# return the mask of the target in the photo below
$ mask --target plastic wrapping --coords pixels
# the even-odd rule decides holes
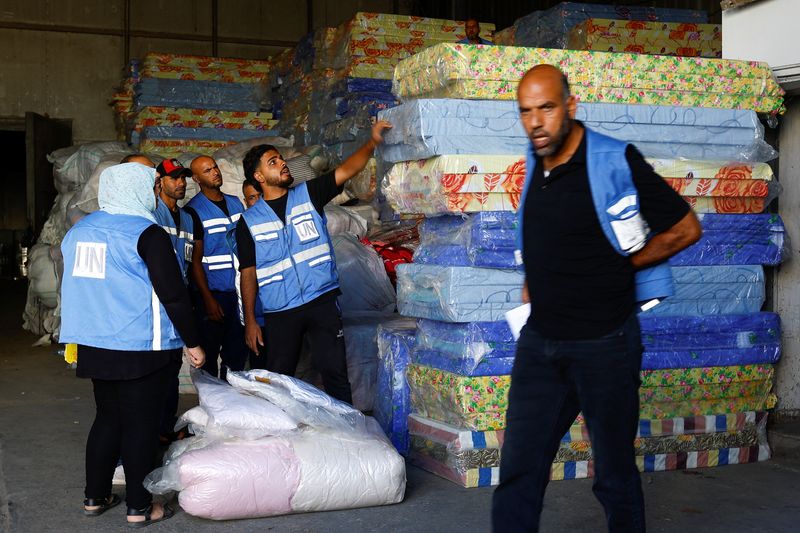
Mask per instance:
[[[412,363],[408,365],[406,373],[411,395],[412,411],[419,415],[475,431],[499,430],[505,428],[505,418],[508,405],[508,392],[510,385],[510,376],[464,376],[438,369]]]
[[[463,324],[455,324],[423,319],[419,319],[412,359],[414,363],[468,376],[485,376],[506,375],[511,373],[516,353],[516,343],[506,322],[475,322]]]
[[[694,159],[724,161],[746,161],[765,162],[777,157],[777,152],[764,141],[764,130],[755,112],[747,110],[688,107],[673,105],[639,105],[581,102],[575,116],[593,130],[635,145],[645,157]],[[516,102],[497,100],[420,99],[380,112],[379,116],[397,125],[385,134],[385,143],[380,148],[381,157],[392,162],[426,159],[439,155],[458,154],[526,154],[529,142],[520,123]]]
[[[514,25],[516,29],[516,44],[520,46],[531,46],[553,48],[565,48],[568,33],[572,28],[588,19],[595,18],[628,20],[635,21],[655,21],[664,23],[691,23],[700,24],[708,22],[708,15],[706,11],[671,8],[657,8],[645,6],[621,6],[572,2],[562,2],[547,10],[535,11],[517,20]]]
[[[165,455],[165,465],[147,476],[145,483],[147,489],[156,494],[179,491],[179,504],[189,514],[215,520],[269,516],[288,513],[339,509],[396,503],[402,500],[405,487],[405,470],[403,461],[381,434],[377,424],[352,408],[293,378],[263,371],[228,372],[232,387],[202,374],[196,374],[201,406],[213,405],[213,413],[217,414],[215,431],[210,431],[215,417],[203,407],[197,407],[184,414],[180,423],[189,423],[198,436],[174,443]],[[279,435],[256,438],[252,434],[238,438],[222,437],[231,432],[230,426],[220,425],[221,419],[240,426],[243,420],[262,426],[272,424],[275,411],[303,424]]]
[[[643,384],[639,390],[640,402],[640,417],[657,419],[763,410],[774,406],[775,399],[771,392],[774,370],[772,365],[723,366],[702,368],[679,369],[671,368],[643,371],[641,377]],[[413,363],[408,366],[407,373],[413,412],[421,416],[473,431],[491,431],[504,429],[511,375],[481,376],[466,376],[440,369]]]
[[[414,340],[416,324],[413,319],[401,318],[388,322],[378,325],[377,336],[378,356],[379,360],[374,410],[375,418],[400,454],[407,455],[409,442],[408,435],[408,416],[410,412],[410,393],[406,377],[406,368],[410,361],[410,355]]]
[[[331,237],[335,255],[341,291],[338,301],[343,315],[371,312],[392,313],[396,306],[396,298],[394,289],[386,273],[382,259],[378,255],[371,247],[361,243],[355,235],[343,233]]]
[[[266,93],[266,86],[258,83],[231,83],[207,80],[194,80],[151,78],[141,78],[135,88],[137,107],[154,106],[211,109],[215,110],[257,112],[261,109],[261,103]]]
[[[343,317],[343,330],[347,357],[348,377],[350,382],[354,407],[363,412],[370,412],[374,410],[376,401],[379,363],[378,354],[377,333],[382,324],[397,320],[398,315],[381,313],[369,313]]]
[[[515,262],[517,215],[511,212],[485,212],[473,214],[467,217],[459,216],[444,216],[425,219],[420,226],[420,244],[414,254],[414,262],[422,264],[434,264],[444,266],[469,266],[512,269],[520,268]]]
[[[686,317],[675,317],[639,315],[644,351],[641,368],[647,369],[686,368],[711,366],[775,363],[779,360],[781,353],[781,327],[780,318],[776,313],[762,312],[742,315],[717,315]]]
[[[168,139],[150,138],[148,137],[141,140],[138,151],[152,155],[156,154],[161,158],[179,158],[181,154],[190,153],[197,155],[210,155],[219,150],[236,143],[233,141],[219,141],[200,139],[178,139],[172,138]]]
[[[759,265],[738,265],[734,266],[702,266],[672,267],[675,293],[656,306],[643,313],[647,315],[670,316],[700,316],[757,313],[765,301],[766,287],[763,267]]]
[[[425,161],[408,161],[393,165],[383,180],[382,190],[389,204],[398,214],[423,214],[433,217],[440,214],[494,211],[516,211],[524,185],[525,175],[525,158],[518,156],[464,156],[441,156]],[[489,171],[505,164],[500,171]]]
[[[609,17],[587,19],[569,30],[564,48],[579,50],[592,50],[614,52],[624,52],[692,57],[722,58],[722,45],[721,24],[703,24],[680,22],[669,23],[638,20],[623,20]]]
[[[787,257],[791,256],[791,249],[782,219],[777,214],[699,214],[699,218],[703,228],[703,233],[699,241],[670,258],[669,263],[674,266],[727,265],[778,265]]]
[[[504,320],[505,312],[521,305],[521,295],[524,277],[520,271],[466,267],[443,267],[435,265],[409,264],[397,265],[397,292],[398,310],[402,315],[451,322],[472,322],[476,321],[491,322]]]
[[[201,140],[224,141],[239,142],[252,139],[270,136],[278,137],[278,131],[265,129],[261,130],[203,127],[198,128],[190,127],[150,126],[142,129],[140,135],[136,134],[132,135],[132,143],[137,145],[139,141],[149,138],[166,139]]]
[[[111,153],[118,154],[122,152],[123,156],[131,151],[125,143],[117,142],[98,142],[72,146],[56,150],[47,156],[48,161],[53,164],[53,173],[56,190],[60,193],[76,190],[89,179],[98,163]]]
[[[230,83],[256,83],[262,81],[270,72],[271,61],[237,58],[230,58],[154,52],[148,52],[141,64],[138,74],[143,77],[189,80],[213,80]]]
[[[393,81],[393,93],[403,101],[415,98],[464,98],[472,100],[515,100],[517,85],[523,74],[531,67],[543,63],[560,65],[569,79],[572,93],[582,102],[603,102],[608,103],[720,108],[725,109],[748,109],[763,113],[782,113],[785,109],[783,103],[783,92],[766,63],[721,59],[692,58],[690,62],[678,57],[619,53],[455,44],[437,44],[397,64]]]
[[[31,294],[38,298],[42,305],[49,308],[56,308],[58,304],[59,288],[59,275],[54,261],[52,255],[52,248],[59,248],[56,246],[52,246],[48,244],[37,244],[30,248],[28,259],[28,277],[30,286]]]
[[[281,409],[292,419],[309,426],[347,432],[365,433],[368,431],[364,415],[349,405],[333,398],[311,385],[295,378],[258,369],[245,372],[228,371],[227,380],[234,388],[264,399]]]
[[[324,209],[327,222],[326,226],[329,234],[332,236],[344,233],[351,233],[361,238],[367,234],[368,225],[367,220],[357,213],[351,210],[332,204],[327,204]]]
[[[202,432],[223,437],[237,437],[247,439],[255,439],[272,435],[282,435],[297,429],[299,422],[274,404],[235,388],[203,371],[191,370],[192,380],[198,392],[201,407],[206,418]],[[198,421],[193,421],[198,425]]]

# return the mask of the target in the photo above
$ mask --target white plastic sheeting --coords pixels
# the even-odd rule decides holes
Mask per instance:
[[[193,373],[200,396],[201,407],[194,408],[182,417],[182,423],[190,423],[197,436],[173,444],[165,456],[165,466],[154,471],[145,479],[145,486],[156,495],[179,490],[178,502],[186,512],[195,516],[218,520],[262,517],[291,513],[342,509],[398,503],[403,499],[405,488],[405,463],[385,438],[376,423],[351,407],[296,379],[262,370],[246,372],[228,372],[229,392],[219,388],[225,385],[197,371]],[[228,420],[240,426],[243,419],[257,422],[262,430],[272,426],[275,433],[259,438],[222,438],[219,431],[219,410],[227,411]],[[253,410],[255,403],[246,405],[242,398],[266,404],[270,414],[259,416]],[[287,433],[284,419],[274,417],[274,410],[281,411],[293,421],[301,424]],[[215,418],[218,426],[212,433],[207,430]],[[219,397],[209,402],[208,392]],[[215,403],[227,396],[227,403]]]

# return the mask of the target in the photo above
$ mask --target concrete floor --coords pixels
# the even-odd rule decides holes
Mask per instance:
[[[21,330],[20,316],[25,289],[23,284],[0,281],[3,303],[0,307],[0,504],[0,532],[63,532],[126,531],[123,505],[97,518],[85,518],[80,511],[83,494],[83,459],[85,439],[94,415],[90,381],[77,379],[51,347],[32,348],[35,337]],[[643,478],[650,532],[783,532],[800,530],[800,455],[793,452],[764,463],[688,471],[645,474]],[[181,512],[172,519],[147,530],[164,532],[257,531],[301,532],[406,531],[445,532],[488,531],[492,489],[465,489],[410,466],[405,502],[394,506],[221,523],[198,519]],[[591,494],[591,480],[553,482],[548,490],[542,521],[542,531],[594,532],[603,530],[603,512]]]

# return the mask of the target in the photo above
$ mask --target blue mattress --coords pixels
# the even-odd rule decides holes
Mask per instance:
[[[132,144],[138,144],[143,138],[174,139],[187,139],[225,141],[234,141],[239,142],[251,139],[279,135],[278,130],[258,130],[223,128],[197,128],[161,126],[144,127],[140,135],[133,131],[131,140]]]
[[[472,376],[491,376],[510,375],[514,364],[514,356],[489,358],[485,358],[475,361],[466,357],[453,357],[449,354],[433,350],[414,350],[411,360],[415,363],[451,372],[459,375]]]
[[[520,268],[515,261],[517,215],[512,212],[482,212],[465,217],[455,216],[442,216],[425,219],[419,227],[420,243],[414,255],[414,262],[425,264],[435,264],[445,266],[471,266],[492,268],[515,269]]]
[[[708,16],[705,11],[673,8],[658,8],[642,6],[620,6],[571,2],[563,2],[547,10],[535,11],[517,20],[513,26],[516,26],[515,41],[516,46],[524,46],[548,48],[565,48],[568,33],[576,25],[590,18],[677,22],[708,23]]]
[[[382,323],[377,330],[377,340],[379,364],[378,368],[376,392],[373,415],[399,452],[403,455],[407,454],[409,445],[407,417],[410,413],[410,392],[405,375],[406,368],[410,361],[410,356],[415,337],[414,322],[406,318]]]
[[[391,96],[392,84],[392,80],[365,78],[358,78],[348,77],[334,83],[329,90],[331,96],[342,96],[354,93],[382,93]]]
[[[663,316],[693,316],[758,313],[765,300],[765,281],[763,268],[759,265],[737,265],[733,266],[700,266],[672,267],[672,272],[675,283],[675,294],[643,314]]]
[[[781,352],[781,330],[780,317],[775,313],[762,312],[742,315],[717,315],[689,317],[668,317],[639,315],[644,349],[642,368],[651,369],[722,366],[778,362]]]
[[[521,272],[513,270],[466,267],[448,267],[412,263],[397,265],[398,310],[402,315],[451,322],[473,322],[482,321],[491,322],[503,320],[506,312],[521,305],[521,293],[524,277]]]
[[[142,78],[135,87],[136,97],[136,103],[139,108],[149,106],[157,106],[256,112],[261,109],[261,103],[265,95],[265,88],[259,83],[233,83],[199,80],[180,80],[156,78]]]
[[[785,252],[785,228],[781,218],[774,214],[699,214],[699,218],[703,227],[703,235],[698,242],[670,258],[669,263],[674,266],[727,265],[776,265],[782,263]]]
[[[676,158],[730,161],[769,161],[778,155],[763,139],[764,131],[754,111],[746,110],[594,103],[580,103],[576,116],[590,127],[617,139],[632,143],[647,157],[671,159]],[[425,159],[439,155],[456,154],[481,154],[516,155],[525,153],[529,142],[520,123],[516,101],[441,99],[418,99],[380,112],[378,116],[394,124],[394,128],[385,133],[385,143],[380,147],[381,157],[390,162]]]

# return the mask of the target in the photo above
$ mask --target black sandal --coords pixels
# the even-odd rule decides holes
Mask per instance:
[[[127,516],[144,516],[146,520],[133,522],[129,521],[127,523],[128,527],[135,528],[142,528],[158,522],[164,521],[174,516],[174,511],[168,504],[162,504],[163,514],[161,518],[155,519],[151,519],[151,514],[154,506],[151,504],[148,506],[141,510],[128,507],[127,512]]]
[[[115,494],[113,494],[103,500],[98,500],[91,498],[86,498],[84,501],[84,515],[89,516],[98,516],[110,509],[118,505],[122,500]],[[97,507],[97,509],[91,509],[93,510],[86,509],[86,507]]]

